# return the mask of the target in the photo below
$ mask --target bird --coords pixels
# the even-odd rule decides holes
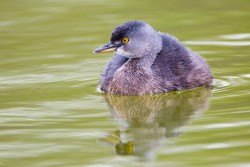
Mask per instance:
[[[175,37],[167,33],[158,32],[146,22],[138,20],[132,20],[115,27],[111,34],[109,43],[99,47],[94,50],[93,53],[113,52],[115,53],[111,60],[107,64],[105,69],[101,75],[101,77],[98,89],[103,93],[118,95],[139,96],[149,94],[156,94],[189,89],[193,89],[199,87],[212,87],[213,77],[209,66],[205,60],[199,55],[183,44]]]

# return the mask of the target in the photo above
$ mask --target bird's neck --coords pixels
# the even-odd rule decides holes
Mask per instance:
[[[140,53],[138,50],[137,54],[141,54],[143,56],[138,57],[137,55],[130,57],[134,57],[135,58],[130,58],[127,63],[128,64],[132,65],[134,67],[150,68],[154,62],[158,54],[162,49],[162,38],[161,34],[155,31],[150,35],[150,42],[144,43],[144,45],[142,47],[138,48],[136,48],[140,50]]]
[[[162,43],[159,43],[156,47],[152,48],[151,48],[150,52],[147,52],[147,54],[140,58],[130,58],[127,63],[132,64],[135,66],[139,67],[150,68],[154,62],[156,58],[162,49]]]
[[[139,65],[146,67],[151,67],[155,60],[158,54],[162,49],[162,38],[161,34],[155,31],[151,36],[151,41],[150,46],[149,44],[147,48],[145,48],[145,55],[138,60]]]
[[[153,53],[155,54],[149,54],[141,58],[132,58],[128,60],[128,64],[132,64],[134,67],[138,67],[147,68],[151,67],[154,62],[156,58],[158,53]]]

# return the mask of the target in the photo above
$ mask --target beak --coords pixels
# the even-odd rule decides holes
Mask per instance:
[[[111,52],[115,50],[122,45],[120,44],[122,43],[117,44],[111,43],[109,43],[104,45],[100,47],[99,47],[92,52],[94,53],[98,53]]]

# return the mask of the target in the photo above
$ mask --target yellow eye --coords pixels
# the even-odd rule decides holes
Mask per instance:
[[[125,37],[126,38],[123,38],[121,42],[125,44],[129,42],[129,39]]]

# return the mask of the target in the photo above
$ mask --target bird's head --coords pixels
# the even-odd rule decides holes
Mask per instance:
[[[128,58],[140,58],[145,56],[146,55],[156,54],[161,51],[162,45],[162,40],[160,34],[154,30],[151,26],[144,22],[140,21],[130,21],[116,27],[113,31],[110,38],[110,42],[107,44],[100,47],[93,51],[96,53],[105,52],[115,51],[118,54],[124,56]]]

